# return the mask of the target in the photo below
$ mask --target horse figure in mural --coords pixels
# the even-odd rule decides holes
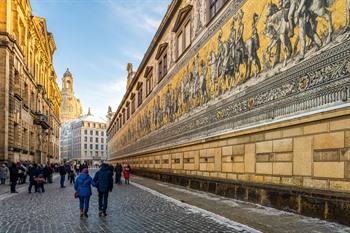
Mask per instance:
[[[207,68],[205,63],[202,59],[201,64],[201,75],[199,77],[199,86],[200,100],[201,104],[206,102],[207,100],[207,96],[208,96],[206,84]]]
[[[282,49],[284,53],[284,60],[283,64],[286,65],[288,60],[292,54],[292,46],[291,41],[289,36],[292,34],[293,30],[291,27],[291,25],[286,16],[287,12],[283,9],[279,9],[277,5],[273,3],[268,3],[267,8],[265,27],[265,33],[264,31],[265,36],[269,38],[270,40],[264,53],[263,56],[266,64],[268,64],[267,62],[272,63],[272,68],[273,67],[280,62],[281,50]],[[271,52],[275,47],[275,53]],[[271,61],[272,57],[274,57],[274,62]],[[271,68],[271,66],[267,65],[267,68]]]
[[[299,38],[301,50],[300,53],[302,59],[305,55],[306,49],[306,36],[319,48],[323,45],[322,41],[317,31],[317,18],[320,17],[325,19],[327,23],[328,30],[327,35],[325,42],[327,45],[332,39],[333,30],[331,12],[327,9],[334,4],[335,0],[301,0],[297,2],[297,6],[295,12],[295,23],[299,25]]]
[[[251,76],[252,67],[253,63],[256,67],[256,69],[255,76],[257,76],[261,71],[261,64],[257,52],[260,47],[260,43],[259,36],[257,30],[257,24],[259,16],[255,13],[253,14],[252,29],[252,33],[251,37],[247,40],[246,44],[247,58],[247,68],[246,73],[245,80],[249,79]]]

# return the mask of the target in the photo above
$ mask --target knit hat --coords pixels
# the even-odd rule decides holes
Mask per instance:
[[[82,173],[88,174],[88,169],[86,168],[85,167],[82,171]]]

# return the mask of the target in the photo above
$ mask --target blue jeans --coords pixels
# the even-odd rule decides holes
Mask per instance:
[[[107,208],[108,200],[108,191],[106,192],[98,192],[98,196],[99,210],[105,212]]]
[[[80,205],[80,209],[83,210],[84,210],[85,213],[87,213],[89,208],[89,204],[90,196],[83,197],[79,196]]]
[[[65,175],[61,175],[60,178],[60,183],[61,187],[64,187],[65,177]]]

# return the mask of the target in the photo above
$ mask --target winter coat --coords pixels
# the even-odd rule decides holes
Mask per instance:
[[[10,172],[10,181],[13,182],[17,182],[18,176],[19,175],[18,172],[18,167],[17,169],[16,165],[12,165],[9,170]]]
[[[113,187],[113,173],[110,169],[109,165],[107,164],[102,164],[102,165],[99,171],[95,174],[94,179],[93,179],[96,185],[97,190],[100,192],[105,192],[112,191]]]
[[[40,171],[38,167],[31,167],[28,172],[29,178],[30,181],[34,181],[34,179],[40,175]]]
[[[7,166],[0,166],[0,179],[7,179],[9,175],[9,168],[8,170]]]
[[[67,173],[65,166],[63,166],[63,165],[58,168],[59,173],[61,176],[65,176]]]
[[[118,164],[117,166],[116,164],[115,171],[116,175],[121,176],[121,174],[123,170],[122,165]]]
[[[126,180],[128,180],[130,176],[130,168],[129,167],[125,167],[123,171],[123,175]]]
[[[81,173],[77,178],[75,183],[74,186],[74,187],[76,191],[80,197],[87,197],[92,195],[91,186],[95,186],[95,183],[90,175],[83,173]]]

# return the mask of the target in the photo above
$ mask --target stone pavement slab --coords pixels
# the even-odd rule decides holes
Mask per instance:
[[[132,176],[131,179],[131,183],[136,183],[156,191],[162,194],[191,205],[199,207],[208,211],[259,230],[263,232],[275,233],[286,232],[297,232],[318,233],[322,232],[329,233],[343,233],[350,232],[350,228],[339,224],[303,216],[296,214],[246,202],[223,197],[213,194],[185,188],[185,187],[162,182],[142,177]]]
[[[109,198],[109,207],[107,211],[108,217],[98,217],[97,194],[94,188],[89,213],[89,218],[79,218],[79,211],[78,200],[73,198],[73,186],[67,183],[67,188],[61,190],[57,181],[55,183],[46,185],[46,193],[29,193],[23,192],[10,196],[4,199],[0,200],[0,232],[31,232],[36,233],[41,232],[45,233],[54,232],[80,232],[84,233],[89,232],[259,232],[251,228],[200,209],[180,202],[139,185],[123,185],[115,187]]]

